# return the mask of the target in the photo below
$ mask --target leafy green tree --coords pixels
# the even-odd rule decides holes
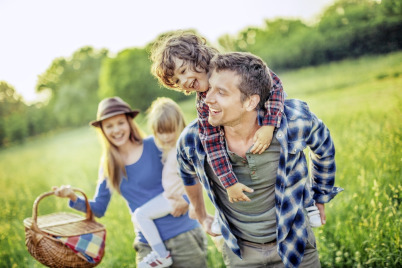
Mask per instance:
[[[324,12],[318,26],[319,30],[325,38],[326,42],[327,60],[336,60],[348,57],[355,57],[370,53],[386,53],[397,50],[402,48],[402,38],[400,33],[402,28],[401,4],[400,1],[388,0],[381,1],[365,0],[338,0]]]
[[[266,20],[264,26],[260,28],[256,27],[249,27],[240,32],[236,37],[231,37],[226,35],[219,39],[219,44],[227,50],[243,51],[247,51],[257,55],[264,59],[271,68],[275,69],[276,67],[283,68],[289,68],[301,66],[306,64],[306,62],[301,62],[301,56],[305,55],[302,51],[306,47],[295,45],[295,42],[302,43],[307,39],[307,35],[310,28],[301,21],[293,19],[277,19],[273,20]]]
[[[96,110],[99,99],[98,95],[99,81],[99,74],[102,62],[107,56],[108,52],[106,49],[96,50],[91,47],[84,47],[79,49],[69,58],[58,58],[53,61],[50,67],[46,70],[44,74],[40,75],[36,87],[37,92],[48,90],[52,93],[48,104],[53,113],[56,118],[57,126],[76,126],[85,124],[92,119]]]
[[[350,57],[356,57],[366,54],[386,53],[402,49],[402,2],[397,0],[385,0],[381,1],[367,0],[338,0],[325,10],[324,10],[318,23],[314,25],[307,25],[299,20],[280,19],[266,20],[264,27],[248,27],[235,36],[224,35],[218,40],[221,46],[230,51],[248,51],[260,56],[274,69],[286,69],[318,64]]]
[[[153,100],[159,96],[165,96],[177,100],[185,98],[184,94],[163,88],[158,83],[156,78],[154,78],[150,71],[151,65],[148,53],[147,48],[134,48],[130,49],[126,49],[118,53],[116,57],[106,59],[103,63],[100,76],[100,85],[99,94],[101,98],[116,96],[119,96],[132,105],[132,107],[144,111],[148,108]]]
[[[0,147],[13,142],[20,142],[24,140],[27,135],[26,106],[23,101],[21,96],[16,92],[13,86],[4,81],[0,81]]]

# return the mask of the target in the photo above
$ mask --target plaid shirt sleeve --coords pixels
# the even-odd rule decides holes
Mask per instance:
[[[326,203],[333,199],[337,194],[343,190],[342,188],[334,186],[335,180],[336,165],[335,162],[335,148],[328,129],[321,120],[316,117],[312,112],[312,128],[309,136],[306,142],[310,149],[311,171],[312,180],[313,182],[312,189],[314,193],[313,199],[319,203]]]
[[[202,144],[206,152],[208,162],[219,179],[224,188],[227,188],[238,182],[237,178],[233,171],[232,166],[226,151],[224,140],[224,135],[223,131],[221,127],[215,127],[209,124],[208,119],[209,113],[209,109],[205,102],[206,92],[197,93],[197,106],[198,120],[199,136]]]
[[[269,99],[264,103],[264,108],[259,110],[258,116],[258,120],[259,124],[263,126],[268,125],[272,125],[278,128],[280,127],[281,117],[282,119],[282,114],[284,110],[284,104],[285,92],[284,94],[282,83],[278,76],[270,69],[270,76],[271,74],[273,84],[271,88]]]

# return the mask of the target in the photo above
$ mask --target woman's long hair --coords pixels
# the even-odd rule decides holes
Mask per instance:
[[[107,182],[108,186],[120,193],[120,185],[122,178],[127,176],[124,162],[118,150],[118,148],[109,141],[104,133],[102,125],[97,130],[101,140],[103,150],[101,160],[101,165],[103,168],[103,176],[107,178]],[[126,115],[130,130],[129,140],[133,143],[140,145],[143,143],[144,134],[130,116]]]
[[[158,137],[157,133],[175,133],[175,144],[178,139],[181,133],[186,126],[182,110],[178,105],[178,104],[169,98],[164,97],[160,97],[153,101],[153,102],[148,110],[148,123],[152,131],[155,138],[155,142],[158,147],[162,150],[162,162],[164,163],[169,152],[172,148],[172,145],[164,144]]]

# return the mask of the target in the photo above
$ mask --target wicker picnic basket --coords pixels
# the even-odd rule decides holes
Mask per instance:
[[[91,263],[81,254],[74,251],[59,240],[57,237],[74,237],[92,233],[106,232],[105,227],[94,220],[93,215],[87,197],[84,192],[78,189],[73,189],[75,192],[79,192],[84,196],[86,204],[86,217],[81,216],[73,213],[61,212],[41,216],[37,217],[39,202],[44,198],[55,194],[51,192],[44,193],[37,198],[33,205],[32,218],[26,218],[24,222],[26,239],[25,242],[29,252],[36,260],[49,267],[93,267],[99,264],[104,254],[103,247],[100,253],[100,260],[96,263]]]

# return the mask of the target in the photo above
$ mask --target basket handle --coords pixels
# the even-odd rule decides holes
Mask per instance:
[[[44,198],[48,196],[54,195],[56,193],[53,191],[49,192],[47,192],[42,194],[35,199],[32,212],[32,229],[38,232],[42,231],[38,228],[37,222],[38,206],[40,201]],[[71,188],[74,192],[78,192],[82,194],[84,196],[86,205],[86,220],[93,220],[93,214],[87,197],[85,193],[81,190],[77,188]]]

